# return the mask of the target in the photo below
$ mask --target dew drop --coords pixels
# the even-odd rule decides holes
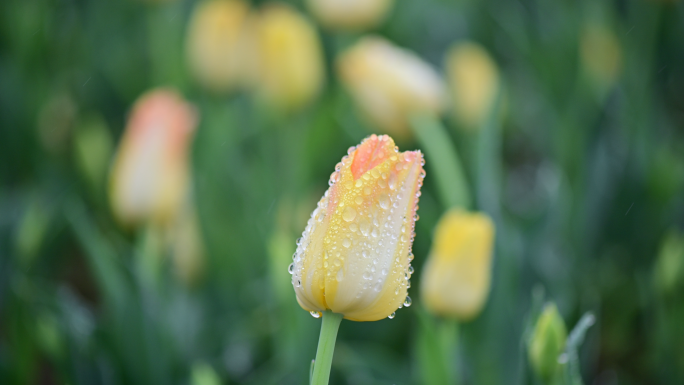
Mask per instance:
[[[390,319],[394,319],[396,315],[396,312],[394,312],[387,317]]]
[[[349,206],[345,208],[342,216],[345,221],[350,222],[354,220],[356,216],[356,210],[353,208]]]
[[[414,269],[412,265],[409,265],[408,270],[408,274],[412,275],[414,273]]]
[[[372,232],[371,230],[371,234],[373,237],[377,237],[378,236],[378,232],[377,228],[373,228]]]
[[[316,311],[310,311],[311,316],[315,318],[319,318],[321,317],[321,313]]]
[[[348,248],[351,246],[351,242],[350,239],[346,238],[342,241],[342,244],[344,247]]]
[[[333,264],[337,267],[341,266],[341,262],[340,260],[336,258],[333,263],[335,263]]]
[[[295,265],[296,264],[292,263],[288,266],[288,271],[290,275],[294,274]]]
[[[382,289],[382,285],[383,284],[379,283],[375,285],[374,289],[376,292],[380,292]]]
[[[355,199],[355,203],[358,205],[361,205],[363,202],[363,198],[361,196],[357,196]]]
[[[354,223],[353,223],[349,225],[349,230],[353,232],[359,231],[358,230],[358,225]]]
[[[339,269],[338,273],[337,271],[336,279],[338,282],[342,281],[344,278],[344,274],[343,269]]]
[[[414,254],[410,252],[408,255],[408,259],[409,263],[414,259]]]
[[[381,274],[382,272],[383,277],[384,276],[388,275],[388,270],[386,269],[382,269]]]
[[[359,188],[360,187],[361,187],[363,183],[361,179],[357,179],[359,180],[356,180],[355,185],[355,187]]]
[[[384,208],[382,209],[386,209],[389,207],[390,201],[388,195],[384,193],[383,193],[379,195],[378,200],[380,207]]]
[[[389,188],[392,190],[396,189],[397,185],[397,177],[395,173],[391,173],[389,177],[388,184]]]
[[[364,219],[360,221],[359,225],[359,229],[364,236],[368,236],[368,235],[370,231],[370,223],[368,220]]]
[[[369,195],[371,194],[371,190],[370,187],[365,187],[364,189],[364,193],[365,195]]]
[[[403,304],[404,307],[410,307],[412,303],[411,297],[407,296]]]

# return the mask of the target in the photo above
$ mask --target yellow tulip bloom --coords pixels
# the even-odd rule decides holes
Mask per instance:
[[[157,89],[142,96],[134,105],[110,173],[110,198],[113,211],[119,221],[127,225],[139,224],[150,221],[166,223],[174,217],[183,202],[188,190],[188,150],[197,122],[197,116],[193,107],[176,92],[168,89]]]
[[[413,256],[411,252],[418,199],[424,176],[422,152],[418,151],[399,152],[390,137],[372,135],[356,147],[352,147],[336,168],[330,179],[330,186],[314,211],[298,244],[290,270],[298,302],[305,309],[312,312],[332,311],[354,321],[374,321],[390,316],[402,305],[410,305],[407,290],[413,269],[410,265]]]
[[[462,42],[452,47],[448,52],[446,59],[446,72],[453,102],[453,112],[455,117],[464,128],[471,129],[477,129],[491,112],[499,89],[499,73],[495,62],[484,48],[478,44],[470,42]]]
[[[318,36],[312,24],[303,16],[285,4],[270,4],[263,9],[256,22],[256,34],[257,56],[256,70],[254,76],[255,85],[260,98],[270,105],[285,110],[290,110],[302,107],[308,103],[319,93],[324,81],[324,68],[321,44]]]
[[[462,320],[472,319],[481,311],[487,298],[490,286],[490,274],[494,234],[494,224],[486,214],[464,212],[458,209],[452,209],[443,215],[436,228],[432,249],[421,276],[421,295],[426,307],[433,313]]]
[[[211,0],[198,3],[190,20],[186,45],[188,61],[193,74],[204,87],[214,91],[230,91],[237,87],[244,79],[247,63],[248,49],[245,39],[246,26],[249,13],[249,7],[245,2],[238,0]]]
[[[394,0],[308,0],[307,3],[309,9],[323,25],[329,28],[339,30],[361,30],[372,27],[378,24],[383,20],[392,4]]]
[[[409,118],[411,114],[421,112],[439,114],[444,107],[445,93],[442,80],[436,71],[414,53],[398,47],[380,37],[367,37],[349,49],[337,59],[337,68],[343,84],[355,101],[357,106],[373,125],[393,136],[404,138],[410,137]]]

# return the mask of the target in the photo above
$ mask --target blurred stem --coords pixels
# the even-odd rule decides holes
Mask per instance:
[[[331,366],[334,350],[337,334],[343,315],[334,313],[327,309],[322,316],[322,323],[318,346],[315,361],[311,384],[314,385],[327,385],[329,381]]]
[[[456,207],[469,208],[471,204],[471,198],[464,172],[455,147],[445,128],[435,116],[426,114],[418,114],[411,117],[411,127],[425,153],[431,169],[435,172],[435,178],[442,203],[447,208]]]
[[[443,367],[445,372],[444,376],[447,380],[449,384],[457,385],[459,381],[458,381],[455,368],[456,363],[457,349],[459,341],[459,325],[457,321],[449,319],[443,319],[438,328],[439,340],[441,343],[443,362],[444,361]]]
[[[437,319],[428,313],[423,308],[417,312],[420,325],[418,336],[417,346],[418,364],[420,376],[419,383],[442,385],[453,385],[458,384],[457,366],[456,368],[457,359],[456,355],[458,343],[458,337],[459,325],[457,321],[450,319]]]

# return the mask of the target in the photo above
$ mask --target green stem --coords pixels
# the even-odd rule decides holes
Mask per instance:
[[[456,149],[446,130],[437,117],[425,114],[412,116],[410,125],[420,144],[424,149],[429,167],[435,172],[435,178],[442,203],[446,208],[457,207],[468,209],[471,205],[471,198],[467,181]]]
[[[327,309],[322,316],[322,323],[318,346],[315,361],[311,385],[327,385],[329,381],[331,366],[334,350],[337,334],[343,315],[334,313]]]

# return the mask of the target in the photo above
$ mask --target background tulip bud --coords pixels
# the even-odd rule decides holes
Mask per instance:
[[[310,102],[318,93],[322,86],[324,79],[324,70],[321,44],[313,26],[306,18],[285,4],[270,4],[264,8],[258,19],[256,27],[256,35],[258,63],[254,81],[259,95],[268,105],[284,110],[290,110],[299,108]]]
[[[684,287],[684,235],[673,228],[664,238],[661,243],[657,259],[655,264],[654,277],[656,286],[662,294],[681,293],[681,288]]]
[[[123,223],[129,225],[147,221],[166,222],[173,218],[185,198],[188,188],[188,149],[197,121],[196,113],[191,105],[184,101],[177,92],[167,89],[157,89],[142,96],[134,105],[112,167],[110,178],[110,200],[114,214]]]
[[[323,25],[331,29],[348,30],[360,30],[372,27],[382,21],[393,2],[392,0],[308,0],[307,3],[309,9]]]
[[[209,0],[197,4],[191,18],[189,25],[186,46],[188,61],[193,74],[204,87],[214,91],[229,91],[235,88],[240,82],[244,81],[243,76],[245,71],[247,46],[245,40],[246,24],[250,7],[245,2],[238,0]]]
[[[483,307],[490,288],[492,251],[494,238],[494,226],[488,215],[477,213],[467,213],[457,209],[453,209],[444,214],[436,228],[432,249],[424,268],[421,283],[421,294],[426,307],[433,313],[462,320],[468,320],[477,316]]]
[[[446,58],[446,70],[453,103],[453,112],[455,117],[464,128],[478,128],[491,112],[499,89],[499,76],[497,66],[486,50],[481,46],[473,42],[463,42],[453,46],[449,51]]]
[[[409,128],[409,118],[413,113],[424,112],[438,114],[443,110],[445,96],[442,80],[434,69],[412,52],[395,46],[383,38],[375,37],[367,37],[343,53],[337,60],[337,68],[342,82],[352,96],[361,112],[378,128],[394,136],[405,138],[411,135]]]
[[[567,335],[565,323],[559,313],[555,304],[551,303],[546,305],[543,310],[536,323],[529,342],[528,352],[530,363],[536,375],[546,383],[552,379],[559,367],[558,358],[565,346]]]
[[[410,305],[410,299],[406,296],[413,268],[409,265],[413,257],[411,253],[418,199],[424,176],[422,152],[418,151],[399,153],[390,137],[373,135],[351,150],[336,167],[330,179],[330,186],[311,216],[300,240],[290,270],[298,301],[304,309],[316,312],[328,310],[355,321],[372,321],[391,316],[398,307]]]
[[[582,67],[591,80],[591,84],[598,88],[598,91],[602,92],[611,87],[615,82],[621,73],[622,57],[622,51],[618,40],[614,32],[607,27],[600,24],[587,24],[582,31],[580,39],[580,55]]]

